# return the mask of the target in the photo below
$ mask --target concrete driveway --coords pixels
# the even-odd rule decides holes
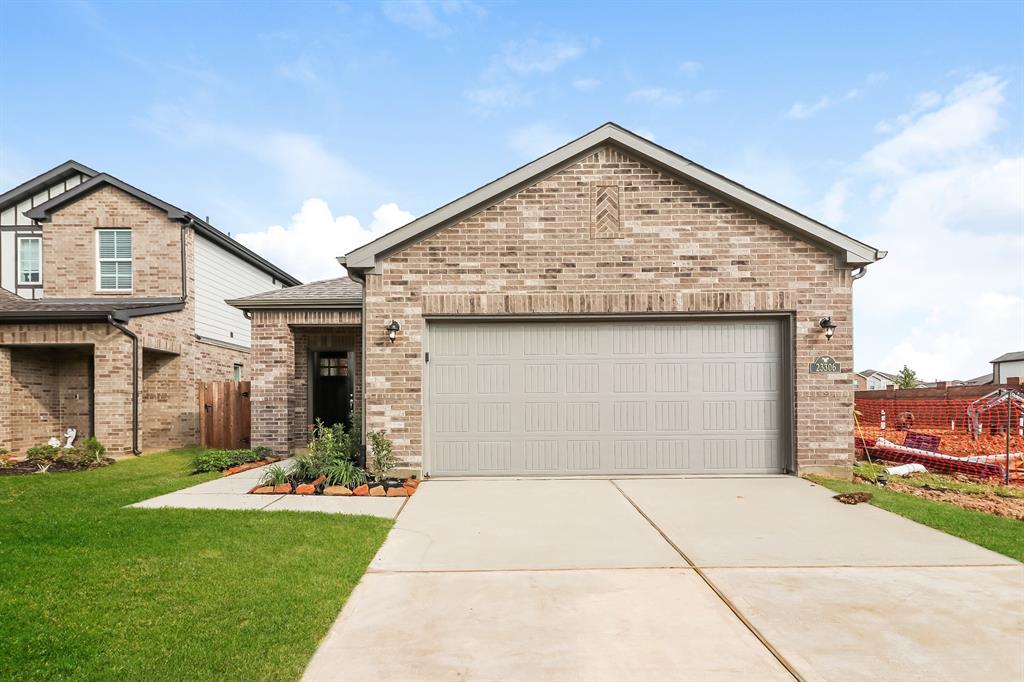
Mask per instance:
[[[852,507],[836,503],[828,490],[793,477],[719,479],[535,480],[430,481],[420,486],[307,669],[305,680],[1024,680],[1024,565],[867,505]]]

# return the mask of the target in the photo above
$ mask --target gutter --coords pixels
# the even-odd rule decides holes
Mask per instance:
[[[124,325],[130,318],[118,310],[107,316],[108,323],[130,338],[132,342],[132,453],[139,456],[141,452],[139,445],[139,428],[140,424],[139,413],[139,391],[138,380],[139,358],[139,340],[137,335]]]

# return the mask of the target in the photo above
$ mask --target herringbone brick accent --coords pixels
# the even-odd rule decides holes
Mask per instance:
[[[592,199],[591,206],[591,217],[592,233],[595,238],[609,238],[619,236],[620,229],[618,185],[601,185],[593,184],[591,194]]]

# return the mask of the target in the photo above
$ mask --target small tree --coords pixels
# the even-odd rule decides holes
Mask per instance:
[[[922,383],[918,378],[916,372],[912,370],[905,364],[903,367],[895,377],[895,383],[898,388],[903,389],[909,389],[917,387]]]
[[[372,431],[368,433],[371,445],[370,469],[376,480],[380,481],[387,477],[387,476],[395,466],[397,462],[393,452],[391,441],[386,437],[383,431]]]

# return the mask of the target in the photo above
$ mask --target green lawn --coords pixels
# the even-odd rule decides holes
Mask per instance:
[[[390,520],[305,513],[124,509],[124,505],[195,484],[220,474],[187,475],[190,451],[148,455],[94,471],[0,478],[0,679],[185,679],[236,680],[297,679],[392,525]]]
[[[867,491],[872,493],[871,504],[878,507],[1024,562],[1024,522],[1009,518],[964,509],[954,505],[897,492],[866,483],[856,483],[811,475],[806,478],[837,492]]]

